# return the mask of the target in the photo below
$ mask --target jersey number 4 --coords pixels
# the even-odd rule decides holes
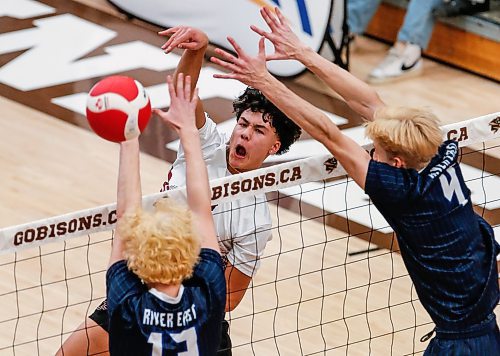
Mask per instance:
[[[443,192],[445,197],[451,202],[454,196],[456,196],[460,205],[465,205],[468,200],[466,199],[461,187],[459,179],[457,175],[454,167],[450,167],[446,172],[450,175],[450,180],[448,181],[447,177],[443,174],[439,177]]]
[[[199,355],[197,344],[197,335],[194,327],[184,330],[180,333],[172,333],[168,334],[175,344],[186,343],[186,352],[180,352],[176,355],[181,356],[186,356],[190,355],[197,356]],[[148,339],[148,343],[153,344],[151,356],[162,356],[163,344],[163,334],[156,332],[152,332]]]

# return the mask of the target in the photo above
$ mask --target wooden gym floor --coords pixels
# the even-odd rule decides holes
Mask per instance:
[[[315,354],[347,355],[406,355],[422,351],[426,346],[417,340],[432,328],[429,319],[418,302],[407,303],[416,297],[399,255],[382,250],[352,256],[347,253],[361,251],[374,246],[355,238],[345,239],[345,232],[312,220],[298,224],[299,216],[294,211],[272,205],[275,226],[279,217],[280,227],[269,244],[260,270],[240,306],[232,314],[231,332],[235,355],[280,355]],[[46,99],[46,95],[59,96],[54,91],[59,88],[67,95],[69,86],[56,86],[49,93],[38,90],[25,93],[0,84],[0,228],[106,204],[115,200],[118,147],[99,138],[87,130],[81,116],[53,109]],[[47,355],[55,352],[62,339],[82,321],[84,316],[97,305],[105,293],[104,274],[109,252],[109,233],[102,233],[87,237],[74,239],[64,244],[56,243],[15,255],[0,255],[0,355]],[[497,83],[424,59],[424,74],[419,77],[375,87],[383,100],[389,104],[431,107],[444,123],[457,122],[500,110],[500,87]],[[162,142],[153,142],[154,134],[150,132],[143,143],[147,148],[141,159],[143,194],[157,193],[165,178],[173,153],[162,154],[163,144],[173,139],[168,133],[161,135]],[[310,75],[304,75],[287,83],[316,104],[348,118],[347,127],[359,126],[359,119],[335,98],[335,94]],[[351,60],[351,71],[362,79],[383,57],[388,46],[366,38],[360,38]],[[113,15],[117,12],[104,0],[78,0],[85,5]],[[165,71],[152,80],[151,73],[133,72],[151,85],[163,82]],[[208,101],[207,106],[223,121],[229,114],[217,111],[219,101]],[[73,84],[74,92],[90,89],[88,81]],[[0,65],[4,65],[15,57],[1,54]],[[13,25],[9,28],[2,27],[1,34],[20,28]],[[34,313],[41,308],[48,311],[42,317]],[[126,27],[123,17],[115,17]],[[9,347],[15,334],[15,347]],[[16,296],[12,290],[24,290]],[[85,9],[79,3],[74,9]],[[390,330],[401,330],[392,336]],[[40,342],[32,342],[37,334]],[[415,323],[423,326],[413,330]],[[500,157],[498,150],[491,155]]]

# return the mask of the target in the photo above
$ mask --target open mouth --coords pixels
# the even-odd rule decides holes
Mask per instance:
[[[246,148],[241,145],[236,145],[235,149],[235,153],[238,158],[244,158],[246,155]]]

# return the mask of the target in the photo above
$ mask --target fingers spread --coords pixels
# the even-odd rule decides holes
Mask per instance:
[[[215,51],[215,53],[222,57],[225,61],[233,63],[236,62],[237,58],[233,55],[224,50],[220,49],[221,48],[216,48]],[[213,57],[211,58],[215,58],[217,57]]]
[[[180,48],[193,50],[198,48],[198,44],[194,42],[185,42],[177,46]]]
[[[173,79],[171,75],[168,75],[167,78],[167,83],[170,97],[172,98],[175,97],[175,91],[173,81]]]
[[[213,74],[214,79],[215,78],[222,79],[234,79],[238,80],[239,78],[239,76],[233,73],[229,73],[225,74]]]
[[[173,48],[177,47],[180,43],[184,42],[189,36],[188,31],[183,28],[179,30],[169,38],[169,39],[162,47],[163,50],[164,48],[166,53],[170,52]]]
[[[183,91],[184,87],[184,75],[183,73],[179,73],[177,77],[177,84],[176,89],[177,97],[180,99],[184,99],[184,95]]]
[[[276,13],[280,23],[283,25],[288,25],[288,22],[286,18],[283,14],[279,9],[277,6],[275,9],[275,13]]]
[[[185,81],[183,89],[184,89],[184,98],[189,100],[191,97],[191,75],[190,77],[189,75],[185,77]]]
[[[267,7],[263,7],[261,10],[261,15],[265,21],[271,29],[271,30],[276,31],[279,24],[275,14],[274,15],[271,9]]]
[[[252,25],[250,26],[251,30],[252,30],[258,34],[262,36],[265,36],[267,33],[265,31],[254,25]]]
[[[282,58],[284,57],[276,53],[272,53],[274,54],[266,55],[266,61],[277,60],[284,59],[286,58]]]
[[[199,94],[199,91],[197,87],[196,87],[193,92],[193,96],[192,97],[191,102],[194,106],[195,108],[199,99],[198,92]]]
[[[215,57],[212,57],[210,58],[211,62],[212,62],[223,67],[233,72],[238,72],[240,68],[232,63],[227,62]]]
[[[227,39],[233,47],[238,55],[238,57],[242,57],[246,55],[245,53],[239,44],[231,37],[227,37]]]
[[[259,41],[258,47],[259,49],[259,55],[261,55],[265,56],[265,37],[261,37]]]
[[[165,30],[159,31],[158,34],[163,35],[170,35],[176,32],[180,28],[176,26]]]

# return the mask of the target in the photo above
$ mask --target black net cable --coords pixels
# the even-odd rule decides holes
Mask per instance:
[[[399,254],[394,234],[387,225],[376,221],[375,208],[370,201],[357,199],[352,179],[345,176],[301,186],[294,190],[278,191],[269,196],[268,203],[273,216],[272,238],[260,260],[261,270],[257,271],[240,305],[226,317],[230,321],[234,355],[287,355],[291,354],[318,355],[333,352],[347,355],[360,353],[378,355],[382,346],[386,355],[413,355],[422,353],[427,344],[418,341],[419,337],[433,328],[433,324],[424,311]],[[93,309],[94,305],[105,297],[105,276],[111,233],[106,232],[77,238],[3,256],[0,260],[0,271],[7,282],[0,288],[0,302],[10,307],[0,316],[0,328],[9,340],[0,343],[0,353],[42,355],[55,352],[66,339]],[[497,155],[489,153],[500,146],[483,143],[479,149],[461,149],[460,164],[470,166],[466,184],[472,186],[474,209],[491,223],[497,232],[500,226],[500,198],[490,184],[498,179],[500,172]],[[255,198],[252,209],[256,226],[258,203]],[[308,202],[311,196],[317,197],[315,210]],[[386,248],[379,247],[379,239],[387,240]],[[358,222],[359,216],[367,217],[363,224]],[[344,200],[332,205],[330,199]],[[342,207],[331,211],[329,206]],[[331,194],[341,191],[344,196]],[[60,296],[55,302],[54,295]]]

